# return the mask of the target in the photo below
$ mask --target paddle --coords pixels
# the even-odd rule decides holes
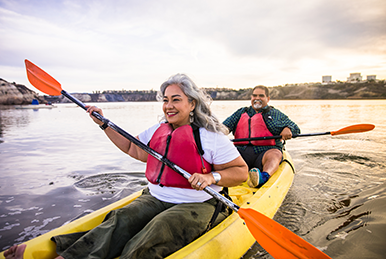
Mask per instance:
[[[239,215],[245,222],[248,228],[257,241],[275,258],[331,258],[278,223],[262,214],[254,210],[246,208],[241,208],[211,188],[207,186],[204,190],[209,194],[239,214]],[[62,89],[60,83],[44,71],[29,61],[25,60],[27,76],[31,84],[44,93],[51,95],[58,95],[62,94],[85,110],[87,110],[84,104],[72,96]],[[95,112],[91,114],[108,125],[111,128],[157,159],[177,172],[187,179],[191,176],[190,174],[161,155],[107,119]]]
[[[353,133],[357,133],[364,132],[372,130],[375,126],[371,124],[358,124],[354,125],[348,126],[347,127],[340,129],[336,131],[317,133],[302,134],[298,134],[292,135],[292,138],[301,137],[315,136],[324,135],[333,135],[331,136],[337,135]],[[280,136],[268,136],[264,137],[246,138],[232,139],[231,141],[235,142],[248,141],[260,140],[273,139],[280,139],[283,137],[279,135]]]

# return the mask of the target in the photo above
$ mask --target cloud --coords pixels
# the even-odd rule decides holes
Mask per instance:
[[[189,74],[205,87],[215,86],[239,88],[250,87],[258,84],[273,85],[289,83],[320,81],[322,75],[330,74],[336,79],[344,80],[352,72],[377,74],[378,78],[385,78],[386,36],[386,4],[383,0],[305,1],[283,0],[261,1],[219,1],[215,0],[177,1],[75,1],[71,0],[55,1],[0,1],[0,31],[2,39],[0,43],[0,77],[28,85],[22,61],[27,58],[44,69],[72,91],[86,91],[114,89],[155,89],[172,74],[180,72]]]

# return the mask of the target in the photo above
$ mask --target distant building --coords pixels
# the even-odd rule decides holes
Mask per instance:
[[[361,73],[350,73],[350,77],[347,78],[347,82],[358,82],[362,81],[362,78]]]
[[[367,75],[367,81],[374,80],[375,82],[376,78],[376,75]]]
[[[322,84],[327,84],[331,83],[332,79],[332,76],[328,75],[330,76],[322,76]]]

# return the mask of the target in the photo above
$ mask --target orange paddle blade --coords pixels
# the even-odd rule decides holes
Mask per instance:
[[[39,90],[49,95],[61,95],[62,87],[61,89],[61,84],[43,70],[31,62],[25,59],[25,63],[27,72],[27,76],[30,83]]]
[[[375,127],[375,125],[369,124],[356,124],[358,125],[354,125],[343,128],[337,131],[331,131],[331,135],[336,135],[353,133],[357,133],[369,131],[374,129]]]
[[[248,228],[259,244],[271,255],[275,258],[317,258],[321,259],[330,257],[322,252],[318,249],[292,232],[275,221],[264,215],[252,209],[239,208],[238,212],[239,216],[244,220]]]

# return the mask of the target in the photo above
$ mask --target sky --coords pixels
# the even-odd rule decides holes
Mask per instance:
[[[170,1],[166,0],[113,0],[0,0],[0,78],[26,86],[38,92],[28,81],[23,60],[28,59],[56,79],[67,92],[88,92],[108,90],[158,90],[160,85],[170,76],[179,73],[186,73],[201,87],[249,88],[258,85],[274,86],[298,83],[321,82],[324,75],[332,75],[332,80],[346,81],[351,73],[361,73],[364,79],[369,75],[376,75],[377,79],[386,79],[386,0],[378,0],[191,0]]]

